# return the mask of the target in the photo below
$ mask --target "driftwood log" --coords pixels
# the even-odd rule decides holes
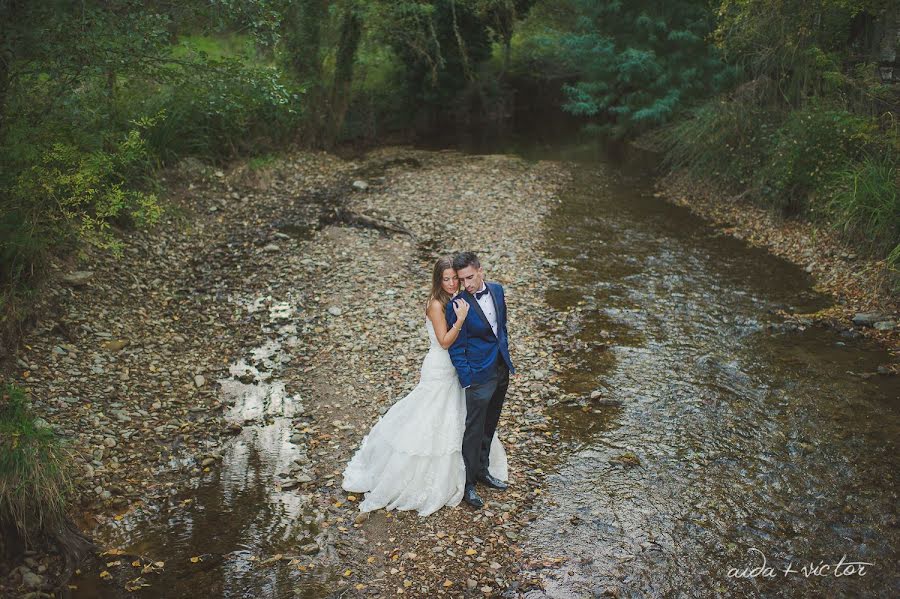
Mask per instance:
[[[335,207],[328,221],[332,223],[337,223],[378,230],[385,233],[398,233],[407,235],[415,239],[415,234],[408,228],[400,223],[391,222],[375,216],[360,213],[341,207]]]

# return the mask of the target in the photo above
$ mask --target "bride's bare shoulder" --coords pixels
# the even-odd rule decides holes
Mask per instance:
[[[433,298],[428,301],[426,308],[426,314],[430,316],[441,313],[443,310],[442,306],[439,300]]]

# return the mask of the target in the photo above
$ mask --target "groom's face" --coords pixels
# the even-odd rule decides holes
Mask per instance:
[[[483,269],[480,267],[476,269],[476,268],[470,265],[456,271],[459,279],[465,288],[470,294],[474,293],[480,289],[483,283]]]

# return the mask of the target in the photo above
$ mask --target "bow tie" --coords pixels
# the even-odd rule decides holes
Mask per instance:
[[[488,288],[485,288],[484,291],[474,293],[476,299],[481,299],[484,295],[488,294]]]

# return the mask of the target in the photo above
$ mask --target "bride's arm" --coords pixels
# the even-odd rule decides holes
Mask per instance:
[[[443,309],[439,301],[433,299],[428,306],[427,313],[432,322],[437,339],[442,348],[446,349],[451,346],[458,336],[459,330],[463,325],[466,316],[464,316],[455,322],[453,327],[448,328]]]

